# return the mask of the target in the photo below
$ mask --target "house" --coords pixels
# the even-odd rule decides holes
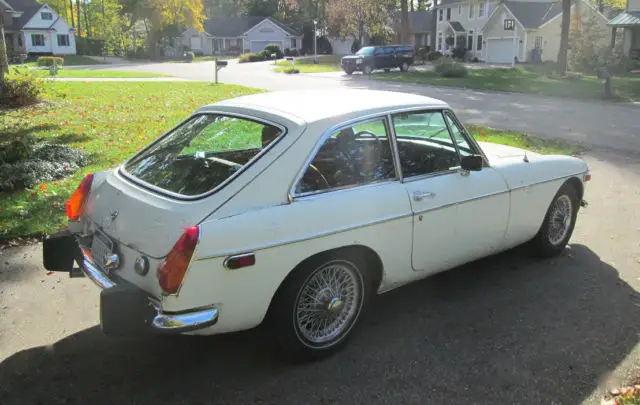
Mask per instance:
[[[622,47],[624,54],[632,58],[640,59],[640,0],[627,0],[626,9],[611,20],[608,24],[612,29],[612,49],[615,45],[616,35],[618,29],[622,29]]]
[[[0,13],[4,20],[5,39],[7,46],[7,54],[10,59],[18,54],[37,55],[76,55],[75,31],[48,5],[39,3],[34,0],[0,0]]]
[[[433,29],[432,25],[433,15],[433,10],[426,10],[424,11],[409,12],[409,28],[411,44],[415,46],[429,46],[431,42],[431,37]]]
[[[511,63],[515,57],[518,62],[531,62],[536,52],[541,52],[541,59],[556,61],[560,45],[562,12],[561,3],[557,1],[540,0],[534,1],[509,0],[505,1],[493,0],[441,0],[434,10],[437,14],[436,39],[436,48],[443,52],[449,52],[460,44],[465,46],[471,56],[490,63]],[[576,1],[580,1],[580,8],[583,21],[600,25],[605,30],[608,19],[602,14],[587,0],[575,0],[572,6],[572,14],[576,8]],[[505,30],[505,20],[513,23],[513,30]],[[603,36],[603,46],[608,41],[608,37]]]
[[[261,51],[269,44],[277,44],[282,49],[298,49],[302,47],[302,34],[272,17],[250,17],[222,18],[211,18],[204,22],[204,32],[199,32],[192,28],[186,30],[181,37],[182,45],[190,49],[197,54],[203,55],[236,54],[250,52],[254,53]]]

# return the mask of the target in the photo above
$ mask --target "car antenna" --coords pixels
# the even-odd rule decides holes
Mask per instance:
[[[526,150],[524,153],[523,161],[528,163],[529,161]]]

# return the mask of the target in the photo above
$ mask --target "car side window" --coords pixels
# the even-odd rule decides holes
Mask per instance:
[[[404,178],[447,171],[452,168],[460,165],[460,159],[443,115],[441,111],[414,112],[393,115],[393,123],[396,136],[401,169]]]
[[[385,121],[382,117],[381,119],[358,124],[344,128],[332,134],[323,143],[302,176],[295,189],[296,194],[310,193],[367,184],[396,178],[391,146]]]
[[[448,124],[449,124],[453,138],[458,147],[458,150],[461,156],[469,156],[474,154],[475,152],[474,148],[469,144],[468,140],[464,137],[463,131],[461,127],[456,120],[452,117],[450,113],[446,112],[445,115]]]

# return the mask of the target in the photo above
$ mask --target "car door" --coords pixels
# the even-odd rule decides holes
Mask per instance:
[[[460,168],[460,154],[479,154],[474,142],[470,141],[451,113],[438,110],[430,110],[395,114],[392,119],[403,183],[410,199],[413,216],[412,268],[416,271],[433,273],[450,268],[498,250],[504,237],[509,213],[509,199],[507,186],[503,178],[493,168],[485,167],[481,171],[467,172]]]

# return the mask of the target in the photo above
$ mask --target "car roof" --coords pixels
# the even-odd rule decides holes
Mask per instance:
[[[226,100],[204,107],[203,110],[215,110],[217,106],[236,107],[263,111],[272,114],[295,117],[308,123],[339,117],[374,114],[391,110],[420,107],[429,108],[449,108],[448,104],[440,100],[424,96],[406,93],[386,91],[358,89],[324,89],[315,90],[274,91],[239,97]]]

